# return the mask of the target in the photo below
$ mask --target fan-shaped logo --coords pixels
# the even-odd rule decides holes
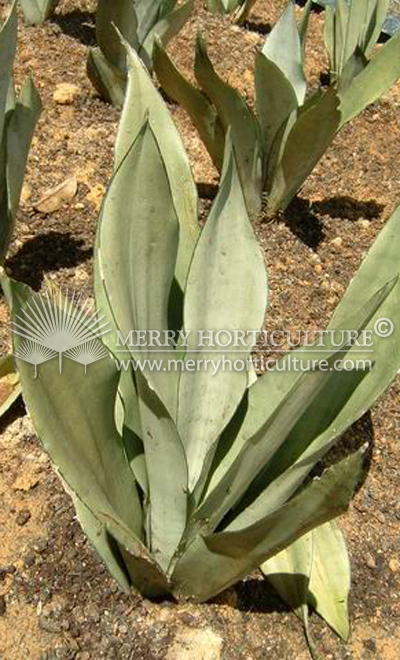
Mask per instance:
[[[61,290],[57,293],[47,293],[43,296],[34,296],[12,323],[12,332],[23,339],[15,351],[15,357],[34,365],[36,379],[38,366],[49,360],[58,357],[60,375],[62,372],[63,356],[83,365],[85,374],[89,365],[108,356],[108,352],[99,338],[111,330],[104,316],[100,316],[99,311],[94,309],[94,303],[87,300],[82,304],[82,294],[76,296],[75,291],[70,299],[68,289],[64,294]]]

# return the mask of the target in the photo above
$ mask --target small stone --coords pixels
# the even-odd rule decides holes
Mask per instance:
[[[364,639],[363,643],[366,648],[370,651],[375,653],[377,649],[376,648],[376,644],[374,639],[372,638],[369,639],[365,640]]]
[[[198,630],[189,628],[185,628],[179,631],[169,648],[166,656],[166,660],[220,660],[223,641],[221,637],[210,628],[206,628]]]
[[[27,554],[24,558],[24,566],[28,568],[34,565],[36,560],[35,553],[32,551],[31,551],[27,553]]]
[[[19,511],[16,520],[17,525],[21,526],[21,527],[25,525],[30,519],[31,518],[31,514],[29,510],[26,508],[24,508]]]
[[[25,182],[24,184],[21,193],[21,203],[24,204],[28,202],[32,196],[32,190]]]
[[[29,469],[25,469],[23,473],[16,479],[12,486],[13,490],[17,490],[27,492],[34,488],[38,485],[39,481],[39,477],[36,470],[34,466],[29,466]]]
[[[5,597],[4,595],[0,595],[0,616],[3,616],[6,612],[6,602]]]
[[[70,83],[59,83],[56,88],[53,95],[53,99],[57,104],[64,105],[71,105],[75,100],[79,94],[79,88],[77,85]]]
[[[322,264],[315,264],[314,267],[315,272],[320,273],[321,273],[323,269],[321,265]]]
[[[343,243],[343,239],[341,237],[337,237],[333,239],[332,238],[331,243],[332,245],[339,248],[340,247],[341,247]]]
[[[93,604],[89,604],[85,609],[84,611],[87,618],[96,623],[100,622],[100,613],[97,607]]]
[[[62,627],[60,623],[51,619],[41,616],[39,620],[39,625],[41,629],[47,632],[52,633],[54,634],[59,633],[62,631]]]
[[[14,565],[9,565],[11,566],[1,566],[0,569],[0,581],[4,580],[7,575],[10,575],[15,573],[17,569],[16,568]]]
[[[381,512],[378,511],[375,515],[376,515],[377,520],[382,524],[384,524],[386,522],[385,515]]]
[[[368,568],[373,569],[377,568],[376,567],[376,563],[374,559],[370,553],[367,553],[365,556],[365,562]]]
[[[33,549],[36,553],[41,554],[47,549],[48,544],[46,539],[39,539],[33,544]]]
[[[106,191],[105,187],[101,184],[97,184],[91,188],[90,192],[86,195],[86,199],[98,210],[100,209]]]
[[[392,572],[395,573],[399,572],[400,568],[400,564],[398,560],[394,558],[393,557],[390,561],[389,559],[389,567]]]
[[[252,71],[248,69],[243,74],[242,73],[244,82],[250,85],[252,85],[254,80],[254,76]]]
[[[363,229],[369,229],[371,224],[369,220],[363,219],[359,219],[357,222],[358,225]]]
[[[86,651],[81,651],[83,652],[79,652],[76,657],[77,657],[77,660],[90,660],[90,654]]]
[[[83,610],[81,606],[75,606],[73,610],[73,615],[77,623],[83,623],[85,620],[85,616]]]

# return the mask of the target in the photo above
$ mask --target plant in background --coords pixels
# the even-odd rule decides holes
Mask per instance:
[[[230,128],[236,153],[239,176],[244,193],[247,209],[251,218],[258,215],[264,197],[266,218],[272,217],[278,209],[285,209],[296,194],[325,152],[341,127],[379,97],[400,75],[400,33],[392,38],[363,71],[348,83],[323,91],[319,89],[307,96],[307,85],[303,67],[305,37],[309,18],[310,4],[299,28],[296,23],[294,7],[291,1],[286,10],[266,39],[264,46],[255,58],[255,111],[249,107],[241,95],[217,74],[207,54],[205,45],[201,38],[197,40],[194,73],[200,89],[189,82],[178,70],[160,44],[156,42],[154,53],[154,67],[161,86],[172,99],[182,105],[190,116],[216,167],[221,172],[226,132]]]
[[[0,264],[4,260],[13,231],[20,198],[27,159],[34,130],[41,111],[41,101],[30,78],[26,81],[17,100],[15,96],[12,73],[15,55],[17,38],[17,15],[16,2],[14,2],[10,13],[0,32],[0,60],[1,64],[0,99],[0,140],[1,148],[0,195],[1,212],[0,225]]]
[[[382,27],[385,21],[390,0],[349,0],[341,0],[334,5],[327,5],[325,16],[325,44],[329,55],[331,80],[334,82],[341,79],[345,72],[352,77],[366,66],[381,33]]]
[[[20,1],[24,15],[25,22],[29,25],[34,25],[42,23],[48,19],[53,14],[56,7],[59,3],[59,0],[20,0]]]
[[[17,7],[14,1],[9,15],[0,31],[0,65],[1,69],[0,84],[0,142],[1,148],[0,171],[0,203],[1,207],[0,226],[0,265],[4,260],[13,231],[21,193],[28,154],[35,126],[41,111],[41,101],[30,78],[26,81],[17,99],[15,95],[12,73],[16,49],[17,35]]]
[[[213,13],[225,15],[229,14],[233,14],[233,21],[238,24],[242,24],[246,21],[251,10],[256,0],[206,0],[206,4],[207,10]]]
[[[40,99],[31,80],[26,81],[17,100],[13,83],[13,66],[15,57],[17,38],[17,3],[13,2],[8,18],[0,28],[0,147],[1,151],[0,164],[0,265],[4,262],[14,228],[31,140],[41,109]],[[0,357],[0,416],[7,410],[20,394],[19,380],[14,368],[14,363],[11,356]]]
[[[127,79],[126,52],[121,43],[120,34],[133,47],[151,72],[154,39],[157,36],[165,46],[181,29],[188,19],[193,9],[194,0],[190,0],[176,8],[176,0],[155,0],[151,2],[145,0],[99,0],[96,13],[96,31],[98,47],[90,49],[87,63],[88,74],[92,83],[101,97],[117,106],[122,106],[124,98]]]
[[[204,361],[215,357],[208,346],[200,346],[197,331],[246,331],[263,327],[267,300],[267,285],[264,261],[247,215],[234,153],[228,138],[221,187],[202,232],[197,223],[197,194],[184,149],[165,105],[135,52],[127,45],[129,68],[127,94],[116,144],[115,169],[99,220],[95,254],[95,293],[97,306],[114,331],[101,337],[110,357],[91,364],[83,378],[81,364],[66,359],[61,377],[56,360],[43,363],[36,381],[30,364],[17,360],[24,396],[38,434],[73,499],[81,525],[108,568],[126,591],[132,586],[148,597],[172,596],[204,602],[260,566],[290,605],[300,574],[304,576],[296,605],[304,612],[309,603],[344,637],[349,570],[342,535],[329,521],[346,510],[362,467],[363,449],[353,453],[311,480],[308,475],[344,430],[360,417],[395,378],[400,362],[399,212],[388,222],[336,310],[328,329],[339,331],[371,330],[380,316],[394,320],[394,331],[390,339],[375,339],[373,370],[330,371],[337,358],[367,358],[345,333],[335,349],[328,334],[324,339],[328,369],[308,369],[309,360],[320,360],[320,347],[292,353],[281,361],[280,367],[257,378],[245,369],[220,369],[213,375],[203,364],[191,369],[192,356]],[[185,368],[153,370],[146,367],[147,350],[126,342],[126,364],[118,369],[112,356],[118,357],[117,333],[126,338],[133,331],[170,331],[182,328],[188,334],[187,344],[168,344],[162,358],[185,361]],[[38,296],[27,287],[11,280],[2,272],[2,283],[15,322]],[[218,358],[248,360],[252,348],[249,341],[244,347],[226,346]],[[302,363],[303,373],[281,367],[294,356]],[[14,335],[14,349],[17,356],[22,338]]]

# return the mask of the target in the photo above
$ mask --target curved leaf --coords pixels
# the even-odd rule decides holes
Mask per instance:
[[[153,131],[147,121],[115,174],[105,201],[98,233],[97,269],[102,276],[102,285],[116,326],[125,340],[132,331],[168,331],[168,308],[177,251],[179,226],[162,154]],[[176,549],[186,523],[186,509],[187,467],[182,445],[173,422],[176,416],[177,372],[173,370],[152,371],[143,367],[144,376],[136,372],[138,403],[128,398],[135,395],[134,390],[121,390],[128,416],[132,414],[131,404],[139,415],[146,460],[150,505],[151,547],[154,555],[165,570]],[[139,346],[131,347],[128,340],[127,349],[120,349],[135,359],[149,357]],[[169,466],[174,472],[174,480],[164,480],[164,475]],[[167,349],[163,354],[164,361],[175,354]]]
[[[119,349],[134,358],[141,356],[139,341],[129,340],[131,331],[157,331],[162,333],[168,330],[168,309],[177,255],[179,226],[163,159],[155,137],[147,121],[114,176],[104,203],[98,233],[96,261],[102,276],[102,284],[117,327],[122,336],[121,344],[127,341],[127,349]],[[171,413],[175,415],[176,403],[177,373],[149,371],[145,374]],[[143,356],[148,356],[145,348]]]
[[[322,477],[313,481],[285,505],[249,528],[236,532],[224,532],[204,537],[197,537],[189,546],[177,563],[173,577],[176,586],[174,592],[177,597],[191,597],[198,601],[205,601],[236,582],[270,558],[316,527],[346,511],[362,466],[363,452],[358,451],[323,473]]]
[[[88,76],[100,97],[111,103],[117,107],[122,107],[124,102],[126,83],[126,78],[125,74],[108,62],[99,48],[90,48],[88,53],[87,68]]]
[[[52,14],[59,3],[59,0],[20,0],[24,15],[25,22],[29,25],[33,25],[41,23],[48,19]]]
[[[302,46],[296,20],[294,6],[293,2],[289,1],[286,9],[267,37],[262,52],[267,59],[275,63],[289,81],[292,86],[297,98],[298,104],[302,105],[305,99],[307,86],[302,64],[303,60]]]
[[[273,143],[280,128],[288,118],[292,112],[298,108],[298,104],[296,96],[292,86],[280,68],[273,62],[267,59],[263,53],[260,52],[256,54],[255,65],[255,75],[256,103],[257,115],[263,131],[264,141],[264,148],[266,156],[268,157]]]
[[[309,595],[309,603],[345,642],[349,638],[349,631],[348,599],[351,581],[350,570],[350,564],[345,542],[343,535],[338,525],[334,520],[313,530],[313,558],[310,576]]]
[[[313,536],[313,532],[303,535],[295,542],[260,566],[261,571],[284,602],[288,604],[303,621],[307,623],[308,615],[308,599],[310,575],[313,561]]]
[[[40,98],[31,79],[27,79],[18,98],[7,127],[7,161],[6,170],[7,174],[8,202],[11,216],[14,218],[18,209],[28,155],[32,139],[36,124],[42,110],[42,106]]]
[[[196,128],[217,169],[221,172],[224,150],[225,134],[216,110],[214,106],[200,90],[189,82],[179,71],[175,66],[169,56],[157,39],[154,45],[153,59],[155,71],[161,86],[168,96],[185,109]]]
[[[132,0],[98,0],[96,15],[96,33],[97,43],[103,55],[109,64],[116,68],[121,72],[126,71],[126,51],[120,37],[120,33],[130,45],[137,50],[140,45],[138,35],[138,20],[135,9],[137,4]]]
[[[330,90],[321,97],[308,109],[300,114],[287,136],[281,159],[278,163],[268,194],[267,206],[269,215],[273,215],[279,208],[285,209],[316,165],[332,141],[339,127],[341,116],[338,109],[339,99],[335,90]]]
[[[216,108],[225,132],[230,128],[232,141],[235,151],[238,172],[248,214],[252,220],[260,212],[264,178],[264,151],[258,123],[255,118],[253,113],[239,93],[219,77],[215,71],[207,53],[204,41],[199,35],[196,44],[195,75],[199,84]]]
[[[197,245],[189,272],[185,297],[184,318],[185,331],[190,332],[187,351],[196,353],[195,358],[207,359],[228,357],[238,351],[231,343],[216,356],[206,346],[202,346],[198,332],[240,330],[244,332],[262,327],[267,303],[266,275],[264,262],[246,212],[233,153],[228,151],[226,168],[220,190]],[[189,468],[189,486],[192,491],[203,471],[205,458],[207,465],[212,458],[218,437],[238,406],[247,385],[247,374],[245,368],[241,371],[219,369],[214,376],[211,369],[204,364],[193,373],[183,369],[179,384],[178,429],[186,448]],[[251,348],[247,342],[237,357],[246,362]]]
[[[178,8],[163,16],[152,28],[144,41],[139,53],[143,60],[146,61],[143,56],[146,55],[151,64],[153,61],[153,52],[155,40],[157,37],[165,47],[172,38],[178,34],[185,24],[193,11],[194,5],[194,0],[188,0],[183,4],[181,4]],[[152,70],[152,64],[148,67]]]
[[[6,110],[8,102],[10,90],[12,86],[12,77],[13,65],[16,51],[17,33],[18,20],[17,17],[17,2],[14,0],[9,14],[7,19],[1,27],[0,34],[0,59],[1,63],[0,72],[0,141],[3,140],[3,134],[6,117]]]
[[[341,124],[342,125],[354,118],[370,104],[374,102],[393,84],[397,81],[400,76],[400,33],[398,33],[385,44],[381,47],[373,59],[345,90],[339,92],[340,102]]]
[[[133,49],[126,45],[128,61],[128,86],[115,148],[115,170],[116,170],[139,133],[147,116],[160,149],[167,174],[173,202],[179,221],[179,245],[175,276],[182,292],[185,287],[187,273],[200,229],[198,222],[198,200],[196,188],[190,168],[188,157],[173,121],[164,101],[155,88],[148,73]]]
[[[139,539],[142,534],[142,513],[134,479],[126,458],[120,437],[115,427],[114,409],[118,380],[118,373],[112,360],[108,358],[91,364],[86,376],[82,377],[82,366],[71,360],[65,360],[62,375],[59,373],[57,360],[51,360],[41,365],[39,377],[35,380],[32,365],[18,358],[17,364],[23,388],[23,395],[35,427],[44,447],[51,457],[63,479],[92,512],[105,512],[123,520]],[[29,313],[28,304],[40,297],[25,286],[8,279],[3,272],[1,281],[12,311],[12,320],[21,315],[25,309]],[[18,348],[23,340],[19,335],[14,334],[14,349]]]

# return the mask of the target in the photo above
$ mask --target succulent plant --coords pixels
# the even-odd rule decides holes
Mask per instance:
[[[221,186],[203,230],[197,222],[197,195],[185,152],[168,110],[135,51],[128,46],[128,87],[116,144],[114,173],[101,211],[95,250],[95,292],[97,308],[106,316],[112,331],[100,337],[109,357],[92,363],[83,377],[81,363],[66,358],[61,376],[56,359],[43,362],[36,380],[31,365],[16,357],[25,400],[37,432],[73,500],[82,527],[112,574],[126,591],[133,587],[150,598],[172,595],[177,599],[208,600],[259,566],[293,607],[293,582],[304,565],[306,579],[301,604],[306,608],[310,602],[340,632],[345,633],[345,605],[337,612],[336,594],[347,599],[348,567],[342,536],[329,522],[346,510],[362,467],[363,447],[310,480],[310,474],[339,436],[372,405],[398,373],[400,360],[399,211],[386,225],[337,308],[328,328],[338,331],[372,330],[380,316],[394,320],[394,331],[389,340],[376,338],[373,370],[332,370],[338,356],[356,359],[363,355],[345,331],[336,348],[328,334],[323,339],[327,368],[308,368],[309,360],[320,359],[321,344],[285,356],[276,369],[257,378],[250,369],[219,369],[214,375],[204,364],[188,369],[194,353],[199,360],[213,358],[209,347],[200,345],[198,331],[252,331],[263,328],[267,302],[267,280],[264,261],[246,211],[234,146],[227,136]],[[126,337],[132,331],[174,331],[184,328],[188,345],[168,343],[162,357],[181,360],[179,369],[152,370],[144,360],[147,349],[128,345],[128,368],[122,370],[117,337]],[[43,307],[47,302],[22,284],[9,279],[3,270],[1,280],[14,320],[29,315],[29,305]],[[250,359],[251,340],[239,348],[229,343],[218,357],[229,361]],[[296,355],[304,370],[290,370],[288,362]],[[285,562],[287,578],[278,582],[276,574]],[[14,334],[14,350],[17,357],[23,339]],[[313,559],[306,564],[309,542],[314,546]],[[343,581],[336,573],[340,564]]]
[[[98,0],[96,16],[96,31],[98,47],[90,49],[87,66],[88,74],[94,86],[101,97],[119,107],[123,104],[127,78],[126,53],[121,41],[121,35],[138,53],[147,67],[151,72],[152,66],[152,57],[154,40],[156,35],[165,46],[181,29],[188,19],[193,9],[194,0],[189,0],[176,8],[176,0],[118,0]]]
[[[226,133],[229,127],[237,156],[238,171],[250,217],[258,216],[265,197],[265,217],[272,217],[278,209],[285,209],[304,183],[331,143],[340,127],[377,99],[400,75],[400,33],[392,38],[360,74],[354,77],[348,64],[346,77],[339,87],[333,86],[326,91],[319,89],[307,96],[307,85],[303,67],[304,49],[310,6],[306,7],[302,23],[297,26],[293,3],[289,2],[288,7],[267,38],[261,51],[255,55],[255,112],[249,106],[241,95],[218,75],[209,59],[205,44],[201,37],[197,39],[194,73],[200,89],[187,80],[175,66],[161,44],[156,42],[154,53],[154,67],[162,88],[176,102],[182,105],[190,116],[216,167],[221,171]],[[356,55],[353,63],[356,68],[358,60]]]
[[[25,22],[29,25],[33,25],[42,23],[50,17],[59,3],[59,0],[20,0],[20,1],[24,15]]]
[[[0,227],[0,265],[3,263],[13,231],[21,193],[28,154],[35,126],[41,111],[41,104],[40,99],[31,79],[27,79],[17,99],[15,93],[12,74],[17,40],[17,5],[14,1],[9,16],[0,29],[0,146],[1,150],[0,169],[0,202],[1,206]]]
[[[390,0],[347,0],[340,0],[333,5],[327,5],[325,16],[325,42],[329,55],[331,77],[332,81],[340,80],[348,66],[347,72],[351,71],[351,75],[354,75],[354,59],[359,63],[357,69],[362,70],[370,57],[380,35],[387,13]]]
[[[232,14],[233,21],[238,24],[242,24],[247,19],[251,9],[255,3],[256,0],[206,0],[206,6],[209,12],[223,15]]]

